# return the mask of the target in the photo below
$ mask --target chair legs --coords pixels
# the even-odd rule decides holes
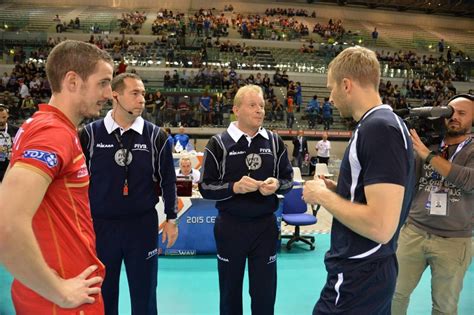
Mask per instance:
[[[286,246],[287,250],[291,250],[293,242],[294,243],[300,241],[309,245],[310,245],[310,250],[314,250],[315,248],[314,244],[316,239],[312,236],[304,236],[300,234],[300,226],[295,226],[295,231],[293,235],[282,235],[282,238],[287,238],[291,239],[287,242]]]

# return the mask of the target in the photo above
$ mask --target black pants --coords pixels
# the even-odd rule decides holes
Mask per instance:
[[[271,215],[250,220],[243,220],[224,213],[216,218],[214,229],[217,250],[220,296],[220,315],[239,315],[243,314],[242,298],[243,280],[246,262],[248,259],[248,270],[252,315],[273,315],[276,295],[277,276],[276,267],[276,255],[278,232],[275,215]]]
[[[322,157],[318,156],[318,163],[326,163],[324,164],[328,165],[329,157]]]
[[[121,313],[137,315],[157,315],[157,300],[156,296],[158,259],[157,243],[158,231],[158,219],[155,209],[137,218],[118,220],[94,220],[94,227],[96,234],[96,240],[98,257],[106,265],[106,275],[102,287],[102,292],[105,308],[105,315],[118,315],[119,284],[122,260],[125,264],[130,293],[132,310],[121,310]]]

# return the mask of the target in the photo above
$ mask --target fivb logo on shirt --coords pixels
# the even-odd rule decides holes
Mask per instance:
[[[57,166],[58,162],[57,156],[56,153],[54,153],[38,150],[28,150],[23,153],[23,157],[25,158],[29,158],[37,160],[45,164],[50,168]]]
[[[245,160],[247,167],[249,171],[258,170],[262,165],[262,159],[259,154],[253,153],[246,155],[246,160]]]

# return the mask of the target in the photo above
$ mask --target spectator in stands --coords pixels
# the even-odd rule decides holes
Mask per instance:
[[[8,167],[11,157],[11,153],[13,146],[13,140],[19,128],[9,123],[8,121],[9,117],[9,111],[7,107],[0,103],[0,133],[3,135],[0,138],[0,184],[2,181],[5,173]]]
[[[284,70],[281,76],[281,85],[284,86],[288,86],[289,80],[289,78],[286,70]]]
[[[189,126],[190,122],[191,114],[192,116],[191,108],[187,101],[180,101],[177,107],[177,119],[178,125],[187,126]]]
[[[163,112],[165,108],[166,104],[166,99],[161,93],[161,91],[157,90],[156,91],[153,99],[154,101],[154,106],[153,111],[154,109],[153,115],[155,119],[156,123],[156,124],[161,126],[163,122]]]
[[[166,101],[165,99],[165,104],[163,116],[163,125],[167,124],[173,126],[177,126],[176,116],[177,110],[177,106],[173,102],[168,99]]]
[[[19,112],[19,118],[27,118],[33,115],[33,114],[37,109],[37,105],[34,99],[29,95],[22,101],[21,106]]]
[[[172,86],[172,79],[170,74],[168,70],[166,72],[165,70],[164,81],[164,88],[171,88]]]
[[[294,82],[290,80],[287,86],[287,97],[292,97],[295,104],[296,109],[297,108],[296,97],[296,86]]]
[[[58,14],[57,14],[53,20],[55,23],[56,21],[56,32],[59,33],[63,32],[63,25],[60,18]]]
[[[374,45],[374,47],[377,43],[378,38],[379,34],[376,27],[375,27],[373,31],[372,30],[371,38],[372,36],[372,41]]]
[[[81,23],[79,17],[76,17],[74,21],[74,29],[80,29]]]
[[[4,72],[4,74],[2,78],[1,79],[1,83],[0,81],[1,87],[2,92],[7,89],[7,86],[10,80],[10,77],[7,72]]]
[[[125,59],[122,57],[119,64],[118,64],[116,72],[116,75],[118,75],[122,73],[125,73],[128,66],[125,62]]]
[[[300,112],[303,99],[302,92],[302,90],[301,83],[298,81],[295,86],[295,99],[297,108],[297,112]]]
[[[287,97],[286,102],[286,107],[287,123],[287,127],[288,129],[292,129],[294,122],[294,101],[292,97]]]
[[[210,95],[209,94],[208,90],[205,90],[203,95],[201,96],[199,101],[201,116],[201,126],[207,126],[211,124],[212,120],[212,113],[211,109],[212,105],[212,99]]]
[[[308,121],[308,127],[309,129],[313,129],[316,127],[317,117],[319,113],[320,105],[317,94],[316,96],[315,94],[308,104],[306,110]]]
[[[25,83],[23,79],[22,79],[18,81],[19,83],[19,89],[18,93],[19,101],[19,106],[21,107],[22,104],[25,99],[30,96],[29,89],[27,85]]]
[[[280,72],[280,69],[278,68],[276,68],[275,74],[273,76],[273,81],[275,86],[281,86],[282,84],[282,76]]]
[[[185,129],[182,125],[180,128],[179,126],[179,133],[174,136],[174,141],[175,151],[179,153],[180,152],[184,150],[189,151],[190,151],[188,146],[190,138],[189,135],[185,134]]]
[[[214,110],[213,117],[213,122],[215,126],[223,126],[223,115],[225,103],[224,105],[224,99],[223,95],[220,93],[216,95],[216,100],[213,106],[213,112]]]
[[[322,115],[324,126],[324,130],[329,130],[330,126],[332,122],[332,108],[331,103],[327,97],[326,96],[325,101],[322,107]]]
[[[34,78],[30,81],[29,85],[29,89],[30,95],[35,96],[39,96],[40,92],[41,84],[42,84],[39,73],[36,73]]]
[[[445,44],[444,39],[441,39],[438,43],[438,52],[441,54],[445,53],[444,52]]]

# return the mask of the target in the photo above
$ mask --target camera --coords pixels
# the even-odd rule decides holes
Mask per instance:
[[[393,110],[397,115],[404,119],[406,124],[409,129],[415,129],[420,138],[425,145],[440,144],[445,134],[446,129],[444,120],[452,117],[454,110],[449,104],[454,100],[458,98],[464,98],[474,102],[474,95],[470,93],[462,93],[454,96],[446,102],[447,106],[431,107],[421,107],[410,109]]]
[[[427,145],[440,144],[445,133],[445,126],[444,119],[453,116],[454,110],[450,105],[446,106],[434,107],[422,107],[407,109],[394,110],[395,113],[402,118],[409,129],[414,129],[417,133],[424,144]]]

